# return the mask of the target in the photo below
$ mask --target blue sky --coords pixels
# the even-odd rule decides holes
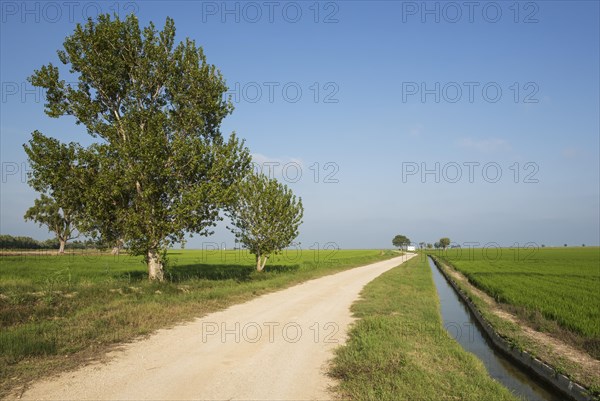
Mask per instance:
[[[462,2],[350,1],[244,2],[158,1],[136,2],[1,2],[1,84],[2,88],[0,135],[2,167],[0,233],[49,238],[47,231],[21,218],[36,196],[23,179],[26,159],[22,146],[35,129],[65,141],[91,142],[91,138],[69,118],[51,119],[43,113],[43,96],[26,82],[27,75],[48,62],[58,63],[56,52],[77,23],[100,12],[136,13],[144,26],[152,20],[161,28],[167,15],[175,19],[178,41],[190,36],[204,48],[209,62],[219,67],[229,85],[236,109],[223,125],[223,132],[237,131],[262,167],[273,166],[273,175],[290,186],[304,200],[305,216],[299,239],[303,248],[333,244],[342,248],[390,248],[392,236],[401,232],[416,242],[433,242],[446,235],[456,243],[576,245],[600,243],[599,139],[600,104],[599,3],[595,1],[474,2],[471,9]],[[198,248],[212,242],[233,246],[233,237],[221,225],[213,237],[193,237],[187,247]]]

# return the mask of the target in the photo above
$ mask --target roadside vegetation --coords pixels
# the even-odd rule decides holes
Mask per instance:
[[[347,344],[337,349],[330,374],[340,380],[338,391],[342,398],[354,400],[480,400],[514,400],[518,399],[499,383],[490,378],[483,364],[473,355],[464,350],[444,329],[439,309],[439,302],[429,267],[425,258],[415,257],[402,265],[387,272],[367,285],[361,293],[362,299],[353,304],[352,311],[358,319],[349,332]]]
[[[254,256],[247,251],[218,250],[196,251],[169,251],[169,264],[166,269],[164,282],[148,282],[145,265],[136,256],[98,254],[30,255],[0,257],[0,385],[0,395],[44,375],[75,367],[88,360],[100,358],[111,345],[129,341],[158,329],[191,319],[293,284],[369,263],[398,256],[395,252],[375,250],[314,250],[290,251],[273,257],[262,272],[256,272]]]

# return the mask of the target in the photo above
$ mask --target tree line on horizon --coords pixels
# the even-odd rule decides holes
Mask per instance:
[[[443,237],[438,241],[433,244],[422,242],[418,244],[421,249],[427,248],[428,249],[434,248],[437,249],[441,248],[445,249],[450,246],[451,240],[447,237]],[[406,235],[397,234],[392,240],[392,245],[398,248],[405,248],[413,243],[411,241]]]
[[[4,234],[0,234],[0,250],[36,250],[40,249],[57,250],[60,248],[60,241],[56,238],[51,238],[44,240],[37,240],[28,236],[15,236]],[[98,248],[102,245],[91,239],[87,239],[84,241],[76,240],[71,242],[66,245],[65,249],[81,249]]]

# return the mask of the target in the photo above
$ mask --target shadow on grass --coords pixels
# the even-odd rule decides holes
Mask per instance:
[[[271,273],[283,273],[296,272],[300,267],[300,265],[296,264],[294,265],[271,265],[273,266],[266,265],[264,269],[264,272]]]
[[[219,281],[232,280],[243,282],[259,278],[263,275],[296,272],[300,267],[300,265],[267,265],[262,273],[256,272],[255,266],[233,264],[229,265],[216,265],[198,263],[194,264],[179,265],[166,269],[165,274],[167,281],[177,283],[183,282],[189,280],[199,279]],[[135,270],[127,272],[123,275],[133,281],[138,281],[147,280],[148,276],[146,271]]]

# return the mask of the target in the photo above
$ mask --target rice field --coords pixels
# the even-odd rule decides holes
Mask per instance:
[[[451,249],[440,251],[439,255],[467,277],[469,281],[499,301],[522,309],[531,314],[539,313],[545,318],[555,322],[561,327],[584,338],[586,346],[592,355],[597,355],[600,342],[600,247],[559,248],[532,248],[526,249],[501,248],[487,249]]]

